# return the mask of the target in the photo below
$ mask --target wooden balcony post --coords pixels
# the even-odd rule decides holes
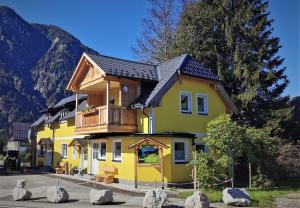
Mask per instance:
[[[77,119],[78,105],[78,94],[76,91],[75,96],[75,127],[77,127]]]
[[[106,82],[106,103],[107,107],[106,112],[106,124],[109,124],[109,108],[110,94],[110,82],[108,79]]]

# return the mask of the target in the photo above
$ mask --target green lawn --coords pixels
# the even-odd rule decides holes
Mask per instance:
[[[251,206],[260,207],[275,207],[274,202],[275,199],[291,192],[299,192],[300,190],[300,189],[274,189],[272,190],[250,190],[248,191],[251,199]],[[222,191],[220,190],[205,190],[204,192],[208,197],[210,202],[221,202],[222,200]],[[179,197],[185,198],[191,195],[193,193],[191,192],[181,192]]]

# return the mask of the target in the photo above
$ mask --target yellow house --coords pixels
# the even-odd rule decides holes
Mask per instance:
[[[190,56],[185,54],[167,61],[154,65],[137,62],[91,53],[83,53],[66,89],[76,94],[68,106],[73,111],[68,113],[67,120],[62,114],[66,108],[59,105],[47,110],[45,117],[50,114],[48,121],[43,117],[44,122],[37,122],[33,124],[39,128],[37,138],[41,147],[54,147],[49,151],[54,156],[50,163],[46,161],[46,156],[42,157],[44,164],[54,167],[58,161],[66,161],[73,166],[86,169],[87,173],[95,175],[103,174],[103,170],[107,167],[113,167],[113,174],[116,181],[137,186],[157,182],[161,184],[191,182],[191,170],[187,165],[191,159],[192,151],[203,149],[205,144],[194,140],[206,136],[206,126],[209,121],[222,113],[235,113],[237,110],[215,75]]]

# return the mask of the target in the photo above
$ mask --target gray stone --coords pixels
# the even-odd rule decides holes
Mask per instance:
[[[54,187],[50,187],[47,191],[47,200],[50,202],[55,203],[59,203],[68,201],[69,197],[69,195],[65,189],[63,187],[59,186],[52,186]]]
[[[18,179],[17,182],[17,188],[25,188],[26,184],[26,180],[24,179]]]
[[[12,192],[13,198],[13,200],[18,201],[25,200],[29,200],[31,198],[32,194],[31,192],[25,189],[16,187],[17,188],[14,188]]]
[[[246,207],[250,205],[250,198],[247,192],[244,190],[236,188],[227,188],[223,190],[223,201],[226,205],[241,206]]]
[[[90,194],[90,203],[94,205],[98,205],[110,203],[113,201],[113,194],[111,190],[101,190],[91,189]]]
[[[205,194],[200,191],[195,191],[193,195],[189,196],[186,200],[184,206],[186,208],[209,208],[210,206],[210,204],[208,198]]]
[[[147,191],[144,198],[143,203],[143,207],[146,208],[161,208],[167,199],[167,194],[161,189],[152,189],[148,191]]]

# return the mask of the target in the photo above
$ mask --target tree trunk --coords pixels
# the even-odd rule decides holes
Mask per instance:
[[[253,187],[252,186],[252,169],[250,161],[248,164],[249,172],[249,188]]]

